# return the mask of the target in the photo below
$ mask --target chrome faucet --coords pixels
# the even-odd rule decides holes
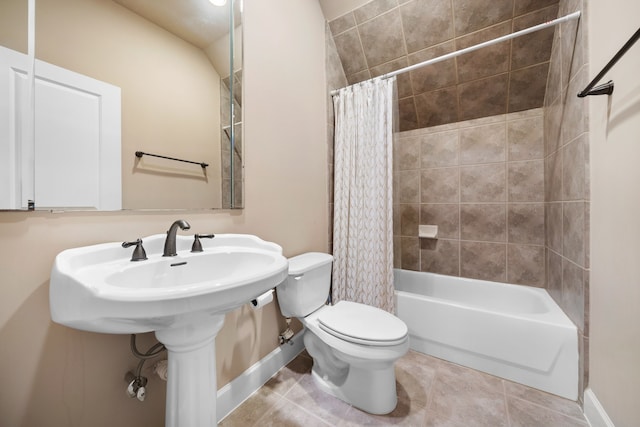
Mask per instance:
[[[184,220],[178,220],[173,223],[168,231],[164,246],[164,251],[163,256],[177,256],[176,247],[176,236],[178,227],[183,230],[191,229],[189,223]]]

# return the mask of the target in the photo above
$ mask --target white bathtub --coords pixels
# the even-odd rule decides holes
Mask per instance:
[[[408,325],[412,349],[573,400],[578,397],[578,334],[575,326],[544,289],[396,269],[394,273],[397,303],[397,315]]]

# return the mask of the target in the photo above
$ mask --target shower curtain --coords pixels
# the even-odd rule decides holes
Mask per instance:
[[[335,116],[334,166],[334,211],[333,238],[334,258],[332,292],[333,303],[343,300],[360,302],[394,313],[393,264],[392,161],[393,118],[395,78],[368,81],[342,89],[333,97]]]

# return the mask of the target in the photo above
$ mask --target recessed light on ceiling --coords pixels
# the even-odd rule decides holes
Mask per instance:
[[[210,2],[211,3],[216,6],[224,6],[226,4],[226,0],[209,0]]]

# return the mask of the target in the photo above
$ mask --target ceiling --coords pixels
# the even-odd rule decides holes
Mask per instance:
[[[112,0],[179,37],[204,50],[215,41],[229,33],[229,8],[214,6],[207,0]]]

